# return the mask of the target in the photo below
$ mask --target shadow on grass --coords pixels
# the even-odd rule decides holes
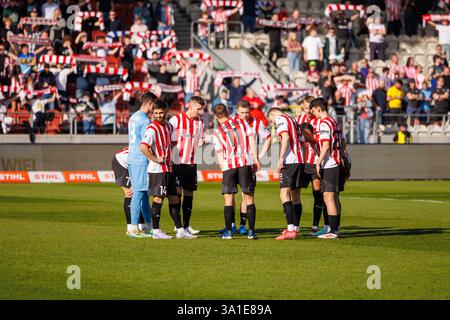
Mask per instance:
[[[450,228],[411,228],[399,229],[388,227],[373,227],[351,226],[344,226],[342,229],[342,234],[341,238],[375,237],[396,236],[414,236],[438,234],[450,234]],[[261,238],[268,238],[272,237],[274,238],[281,234],[283,230],[282,228],[267,228],[263,229],[256,229],[257,235]],[[201,230],[201,236],[203,237],[216,238],[221,236],[217,230]],[[309,236],[310,228],[301,228],[301,235],[302,239],[315,239]],[[236,235],[236,237],[244,237],[245,236]]]

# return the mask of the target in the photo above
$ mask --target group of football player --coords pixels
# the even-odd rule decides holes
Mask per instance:
[[[198,147],[202,147],[205,143],[202,117],[206,102],[201,96],[195,96],[191,98],[185,111],[167,120],[168,105],[150,92],[142,96],[140,110],[134,113],[129,120],[129,146],[113,156],[112,166],[117,184],[124,190],[124,209],[127,222],[127,236],[135,238],[150,237],[154,239],[169,239],[174,238],[160,229],[161,210],[164,198],[168,198],[170,215],[175,226],[176,238],[194,239],[200,231],[194,229],[190,224],[193,204],[193,196],[197,188],[197,166],[195,156]],[[275,126],[280,144],[279,160],[277,166],[280,184],[280,197],[288,227],[275,240],[297,239],[302,214],[301,189],[307,188],[311,182],[314,201],[313,210],[313,225],[310,235],[326,239],[340,238],[340,227],[341,205],[339,196],[350,173],[350,159],[346,150],[345,139],[338,122],[328,115],[326,100],[306,95],[301,102],[302,114],[296,119],[277,108],[270,109],[267,114],[271,125]],[[224,212],[225,228],[219,231],[223,239],[232,239],[235,234],[247,235],[248,239],[258,239],[255,231],[256,217],[255,195],[256,174],[261,168],[261,159],[265,157],[271,146],[271,130],[260,121],[251,117],[251,105],[243,100],[236,105],[237,115],[231,116],[227,107],[222,104],[215,105],[214,116],[218,124],[213,137],[214,148],[218,163],[222,171],[222,192],[224,199]],[[235,219],[236,203],[235,198],[239,185],[241,189],[240,220],[238,228]],[[322,214],[324,218],[324,227],[318,228]],[[258,152],[258,141],[264,146]],[[150,195],[153,202],[149,203]]]

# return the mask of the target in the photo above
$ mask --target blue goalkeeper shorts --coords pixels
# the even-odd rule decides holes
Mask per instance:
[[[133,191],[148,191],[148,175],[147,171],[148,167],[146,164],[129,164],[128,166],[129,176],[131,183],[131,184]]]

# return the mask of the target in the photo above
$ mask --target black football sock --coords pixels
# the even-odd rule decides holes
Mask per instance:
[[[323,202],[323,211],[322,209],[324,220],[324,225],[329,225],[327,226],[331,225],[329,223],[329,217],[327,209],[325,202]],[[322,194],[322,199],[323,197],[323,192]]]
[[[161,204],[154,202],[153,202],[151,210],[152,216],[153,229],[159,229],[159,227],[160,217],[162,204]]]
[[[131,198],[124,198],[124,202],[123,206],[125,214],[127,224],[131,224],[131,210],[130,206],[131,202]]]
[[[250,230],[254,231],[256,219],[256,208],[254,204],[247,206],[247,212],[249,224],[249,230]]]
[[[180,208],[179,203],[173,205],[169,204],[169,209],[170,215],[177,229],[183,228],[182,227],[180,211]]]
[[[329,219],[331,231],[333,233],[337,233],[338,231],[338,216],[329,215]]]
[[[302,204],[300,203],[298,204],[294,204],[293,206],[293,210],[294,216],[293,214],[294,220],[294,226],[298,227],[300,226],[300,222],[302,214]]]
[[[193,198],[192,196],[184,196],[183,199],[182,207],[183,213],[183,227],[185,228],[189,227],[192,210]]]
[[[313,209],[313,226],[319,226],[323,205],[324,207],[323,200],[323,194],[319,191],[313,191],[314,202]]]
[[[288,225],[292,225],[294,224],[293,211],[293,205],[291,201],[290,201],[283,203],[284,212],[287,222]]]
[[[339,231],[341,223],[341,215],[338,215],[337,218],[337,230]]]
[[[247,218],[248,210],[247,213],[240,212],[240,225],[241,225],[245,226],[247,221]]]
[[[225,206],[224,209],[224,214],[226,230],[231,231],[232,226],[232,222],[234,214],[234,210],[233,206]]]

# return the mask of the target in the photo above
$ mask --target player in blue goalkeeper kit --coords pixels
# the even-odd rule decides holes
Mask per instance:
[[[151,112],[153,103],[158,98],[152,93],[147,93],[142,96],[140,110],[136,112],[130,117],[128,126],[129,136],[129,142],[128,167],[133,193],[131,203],[131,230],[127,231],[130,237],[139,237],[152,236],[152,232],[148,191],[148,173],[147,175],[148,160],[140,150],[140,145],[146,129],[151,122],[148,116]],[[144,217],[145,227],[142,231],[138,229],[139,218],[141,211]]]

